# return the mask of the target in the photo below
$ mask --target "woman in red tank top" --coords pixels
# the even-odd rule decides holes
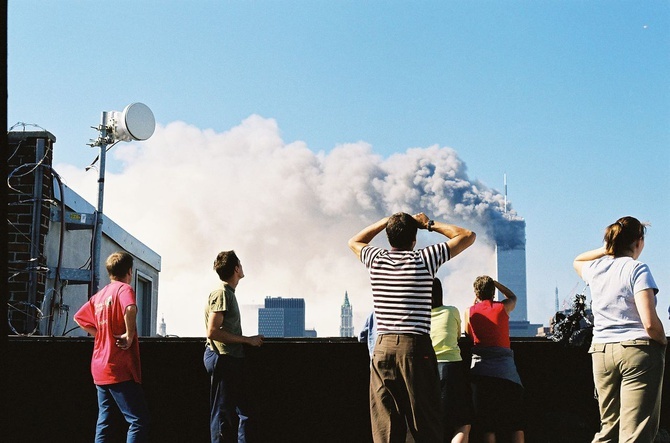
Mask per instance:
[[[518,443],[524,442],[523,403],[523,387],[515,365],[513,352],[510,347],[509,326],[509,315],[516,305],[517,297],[511,290],[488,276],[480,276],[474,281],[475,304],[466,310],[465,321],[466,335],[473,339],[471,371],[471,383],[476,419],[472,430],[482,434],[484,442],[495,442],[497,434],[508,433],[511,437],[511,441]],[[500,302],[493,300],[497,288],[506,298]]]

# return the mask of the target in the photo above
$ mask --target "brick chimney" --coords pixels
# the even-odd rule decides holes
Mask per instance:
[[[8,133],[8,150],[7,231],[9,312],[10,322],[18,333],[31,331],[37,327],[37,323],[40,319],[30,313],[38,312],[33,309],[24,309],[33,305],[39,308],[44,297],[47,274],[46,261],[44,254],[45,239],[49,228],[49,219],[51,202],[53,198],[53,179],[52,174],[53,146],[56,140],[55,136],[47,131],[17,131]]]

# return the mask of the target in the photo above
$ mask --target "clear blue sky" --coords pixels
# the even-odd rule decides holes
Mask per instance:
[[[465,164],[470,178],[502,192],[504,173],[508,178],[508,197],[517,213],[526,220],[529,320],[544,323],[554,310],[554,289],[557,285],[562,299],[581,286],[571,264],[575,255],[600,244],[604,227],[625,214],[652,222],[642,260],[648,262],[660,287],[659,312],[669,330],[670,281],[670,3],[666,1],[356,1],[116,1],[110,2],[9,0],[8,5],[8,126],[24,121],[45,128],[57,137],[55,161],[83,169],[96,155],[88,145],[103,110],[122,110],[127,103],[143,102],[152,109],[160,127],[180,120],[201,130],[224,134],[252,115],[275,120],[284,143],[302,141],[314,153],[328,153],[340,144],[366,142],[382,159],[415,147],[443,146],[453,148]],[[111,157],[108,171],[122,173],[124,165]]]

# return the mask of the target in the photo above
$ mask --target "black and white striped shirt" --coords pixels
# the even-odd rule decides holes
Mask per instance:
[[[445,241],[416,251],[398,250],[388,250],[368,245],[361,250],[361,260],[368,269],[370,275],[378,334],[429,334],[431,319],[431,295],[433,278],[440,266],[449,260],[449,250]]]

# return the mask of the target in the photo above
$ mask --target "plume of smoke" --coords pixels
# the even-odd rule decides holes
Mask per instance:
[[[306,328],[314,327],[320,336],[338,336],[340,306],[347,290],[355,313],[355,324],[359,329],[372,306],[368,274],[347,247],[347,239],[372,222],[397,211],[418,212],[470,228],[479,234],[474,246],[443,267],[438,275],[443,279],[447,302],[463,309],[472,301],[471,283],[477,275],[494,272],[494,244],[513,246],[523,244],[523,220],[510,211],[504,216],[501,211],[505,197],[481,183],[468,179],[466,167],[452,148],[442,147],[413,148],[385,159],[374,153],[370,145],[363,142],[339,145],[330,151],[314,153],[302,142],[284,143],[276,121],[253,115],[223,134],[178,122],[159,127],[147,142],[118,145],[111,152],[121,164],[120,173],[106,173],[105,214],[162,256],[158,309],[165,317],[169,333],[184,336],[204,336],[203,312],[207,294],[219,284],[211,265],[219,250],[235,249],[242,262],[246,276],[237,288],[240,305],[262,305],[264,297],[300,297],[306,300]],[[70,187],[94,203],[97,176],[66,165],[55,166]],[[257,317],[247,311],[242,323],[246,334],[256,333]],[[442,239],[422,231],[418,242],[425,245]],[[373,241],[384,246],[386,238],[382,233]]]

